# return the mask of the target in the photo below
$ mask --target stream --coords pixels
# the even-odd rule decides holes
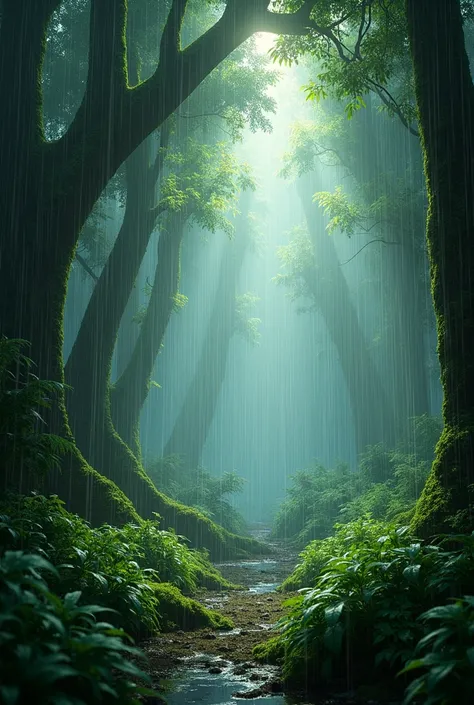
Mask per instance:
[[[288,597],[275,592],[277,586],[292,572],[298,557],[287,550],[283,543],[268,541],[269,530],[252,531],[254,537],[270,546],[274,552],[270,557],[259,558],[216,564],[223,576],[234,583],[245,586],[245,590],[217,593],[204,592],[200,599],[206,607],[215,609],[232,618],[236,627],[230,631],[213,632],[208,629],[191,632],[178,632],[160,636],[147,646],[146,650],[151,661],[160,665],[160,657],[166,651],[173,664],[167,679],[161,681],[161,693],[169,705],[237,705],[247,701],[260,705],[288,705],[298,702],[282,693],[278,667],[258,665],[252,658],[252,647],[266,638],[272,626],[282,614],[282,604]]]

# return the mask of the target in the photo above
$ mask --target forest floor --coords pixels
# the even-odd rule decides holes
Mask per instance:
[[[267,640],[273,635],[271,628],[284,614],[284,604],[293,594],[275,592],[275,588],[291,573],[297,562],[297,555],[281,542],[269,542],[263,534],[255,537],[270,545],[274,553],[270,556],[215,565],[227,580],[242,586],[241,590],[217,592],[203,591],[194,597],[204,605],[232,619],[235,628],[230,631],[213,631],[208,628],[194,631],[180,631],[160,634],[141,645],[149,661],[148,671],[152,674],[153,687],[161,693],[169,705],[193,705],[197,703],[204,705],[229,705],[247,699],[255,705],[306,705],[310,702],[304,694],[283,695],[279,667],[258,664],[254,661],[252,653],[254,646]],[[355,705],[363,702],[369,705],[379,705],[375,700],[360,700],[349,692],[336,695],[326,696],[310,701],[319,705]]]
[[[253,661],[252,651],[254,646],[267,640],[272,635],[271,628],[284,613],[283,604],[291,595],[276,593],[275,588],[292,572],[297,560],[297,555],[289,550],[282,542],[270,542],[266,540],[267,531],[254,536],[270,545],[274,553],[269,556],[239,561],[216,564],[223,576],[232,583],[242,586],[240,590],[217,592],[202,591],[193,597],[202,603],[205,607],[216,610],[233,621],[235,629],[224,631],[214,631],[208,628],[194,631],[180,631],[160,634],[141,645],[147,656],[155,687],[161,690],[176,670],[189,668],[201,670],[215,676],[230,671],[236,678],[234,691],[240,692],[245,681],[246,698],[282,692],[277,668],[260,665]],[[164,696],[168,701],[168,696],[165,691]],[[249,681],[253,686],[248,689]],[[191,701],[183,699],[183,703]]]

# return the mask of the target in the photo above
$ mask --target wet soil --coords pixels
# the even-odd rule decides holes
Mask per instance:
[[[229,581],[242,586],[240,590],[220,592],[204,591],[194,597],[207,607],[231,618],[235,626],[231,631],[216,631],[205,629],[189,632],[180,631],[158,635],[142,645],[149,660],[149,671],[152,675],[153,687],[162,694],[165,700],[152,700],[153,704],[166,701],[170,705],[237,705],[248,700],[255,705],[307,705],[311,702],[320,705],[378,705],[377,701],[355,697],[354,693],[324,694],[310,701],[303,693],[283,694],[279,669],[274,666],[263,666],[253,660],[252,651],[255,645],[264,642],[273,635],[271,628],[284,614],[284,604],[292,593],[279,594],[274,589],[292,572],[298,557],[281,542],[268,542],[268,533],[254,536],[272,546],[273,554],[260,559],[223,563],[216,566]]]
[[[231,631],[216,631],[205,629],[188,632],[181,631],[161,634],[142,644],[150,663],[150,669],[154,677],[165,678],[178,666],[197,658],[200,664],[205,664],[212,657],[219,657],[236,665],[252,662],[252,650],[255,645],[267,640],[271,635],[271,627],[280,619],[284,611],[283,604],[291,595],[275,593],[275,589],[292,571],[297,559],[284,544],[268,542],[274,551],[272,557],[224,563],[216,565],[224,577],[235,584],[243,586],[242,590],[219,592],[203,591],[193,596],[205,606],[231,618],[235,626]],[[265,536],[257,535],[256,538],[265,540]]]

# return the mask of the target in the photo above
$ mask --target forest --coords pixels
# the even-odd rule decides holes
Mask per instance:
[[[0,705],[234,705],[247,700],[261,705],[470,705],[474,685],[474,0],[0,0]]]

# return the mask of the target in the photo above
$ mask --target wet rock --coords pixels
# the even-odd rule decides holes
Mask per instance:
[[[268,597],[267,600],[267,602],[273,602],[274,600],[274,598],[272,597]]]
[[[246,670],[246,669],[241,666],[237,666],[233,671],[233,675],[242,676],[240,675],[245,675],[247,671]]]
[[[266,618],[270,617],[270,614],[267,612],[263,613],[262,612],[260,616],[263,618]]]
[[[259,673],[252,673],[249,678],[249,680],[253,682],[258,681],[265,680],[265,677],[263,676]]]
[[[247,636],[249,633],[249,631],[247,630],[241,630],[240,633],[241,636]]]
[[[261,687],[267,692],[275,694],[278,693],[282,693],[283,691],[283,687],[281,681],[275,680],[265,684],[265,685]]]
[[[214,640],[218,638],[217,637],[214,633],[210,632],[209,633],[205,633],[202,638],[210,640]]]
[[[215,675],[222,673],[222,669],[216,666],[214,666],[210,668],[209,667],[208,672],[211,674],[217,674]]]

